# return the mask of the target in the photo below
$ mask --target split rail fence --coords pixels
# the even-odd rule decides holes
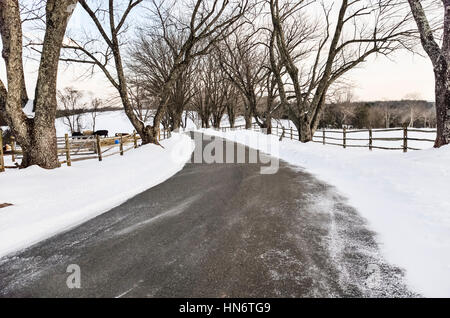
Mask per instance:
[[[136,132],[130,135],[120,135],[116,137],[84,136],[76,136],[72,137],[67,134],[63,137],[57,137],[58,157],[60,157],[60,165],[72,166],[72,163],[88,160],[98,159],[99,162],[108,157],[119,155],[123,156],[126,152],[139,147],[141,138]],[[4,153],[3,146],[0,147],[0,172],[4,172],[7,169],[19,168],[18,160],[22,159],[22,152],[20,146],[18,146],[13,136],[11,142],[10,149]],[[161,130],[159,138],[160,141],[171,137],[171,132],[168,130]],[[12,164],[14,164],[9,166],[5,164],[5,155],[10,155]],[[0,146],[3,145],[3,133],[0,128]]]
[[[422,150],[411,146],[409,141],[429,143],[435,143],[435,139],[430,138],[420,138],[412,137],[410,133],[423,134],[428,136],[437,134],[437,130],[424,130],[404,127],[402,128],[380,129],[369,129],[349,130],[345,128],[342,130],[330,130],[324,129],[316,131],[312,142],[327,145],[339,146],[345,148],[367,148],[370,150],[376,149],[387,150],[401,150],[406,153],[409,150]],[[285,138],[293,140],[299,140],[299,135],[297,130],[293,128],[288,128],[278,125],[272,128],[272,134],[282,139]],[[376,145],[374,144],[378,142],[400,142],[401,146],[391,147]],[[378,135],[390,132],[399,132],[402,137],[387,137]],[[245,125],[233,127],[223,127],[221,131],[226,131],[231,129],[238,130],[245,129]],[[252,124],[252,130],[261,132],[263,130],[256,124]],[[360,137],[362,133],[367,134],[366,137]],[[356,145],[351,142],[365,143]]]

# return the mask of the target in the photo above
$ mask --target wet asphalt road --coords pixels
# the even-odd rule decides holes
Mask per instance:
[[[0,297],[404,297],[415,296],[404,284],[402,271],[386,262],[380,255],[374,234],[368,229],[364,219],[331,187],[317,180],[306,172],[282,162],[278,173],[273,175],[260,175],[261,164],[189,164],[173,178],[131,199],[124,204],[74,229],[0,260]],[[68,289],[66,269],[72,263],[81,267],[81,289]],[[205,143],[197,142],[197,147],[204,147]]]

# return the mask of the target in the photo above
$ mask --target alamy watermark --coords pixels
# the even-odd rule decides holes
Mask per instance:
[[[260,173],[266,175],[276,174],[279,169],[279,142],[274,143],[271,135],[259,134],[253,136],[238,133],[233,136],[228,135],[226,139],[221,137],[221,135],[213,136],[200,133],[194,133],[193,136],[196,147],[193,153],[190,163],[199,164],[256,164],[260,166]],[[186,149],[178,148],[172,152],[172,161],[177,162],[183,159],[181,154],[186,153]]]
[[[80,289],[81,287],[81,270],[80,266],[75,264],[70,264],[67,268],[66,272],[70,274],[67,278],[66,280],[66,284],[69,289]]]

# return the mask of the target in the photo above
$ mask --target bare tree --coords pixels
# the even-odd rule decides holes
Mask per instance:
[[[421,117],[423,122],[423,126],[424,128],[428,128],[435,127],[436,119],[436,113],[434,109],[427,108],[429,109],[423,109],[420,114]]]
[[[201,128],[202,126],[202,120],[200,117],[198,112],[194,110],[186,110],[186,115],[187,119],[190,119],[197,128]],[[191,103],[193,109],[194,106],[192,105],[195,103]]]
[[[71,133],[80,132],[84,129],[82,121],[83,116],[82,111],[86,104],[82,102],[83,94],[81,91],[77,90],[72,87],[67,87],[62,91],[58,91],[57,94],[59,104],[59,108],[63,110],[64,117],[63,121],[65,125],[69,127]]]
[[[192,80],[192,68],[187,68],[179,77],[176,81],[173,87],[172,91],[171,96],[168,103],[167,112],[170,118],[170,126],[172,131],[178,130],[183,124],[182,118],[183,112],[188,106],[194,96],[194,92]]]
[[[148,91],[148,83],[146,80],[139,77],[133,77],[128,80],[129,85],[128,89],[131,105],[133,109],[135,114],[141,122],[145,123],[149,122],[153,115],[157,102],[155,98]]]
[[[220,128],[221,121],[227,109],[227,106],[232,93],[234,93],[231,89],[232,84],[228,79],[223,69],[219,67],[217,62],[212,54],[206,57],[205,57],[203,82],[204,88],[204,95],[206,107],[210,110],[212,124],[214,128]]]
[[[90,102],[90,114],[92,122],[92,132],[94,132],[96,131],[96,127],[97,117],[98,117],[100,113],[99,111],[103,105],[103,100],[102,100],[98,98],[92,98]]]
[[[281,102],[286,109],[290,119],[294,122],[299,132],[299,137],[302,142],[310,142],[319,124],[326,102],[329,89],[345,74],[365,61],[372,54],[382,54],[386,55],[399,48],[403,48],[408,44],[406,38],[413,32],[407,28],[409,16],[405,13],[403,17],[398,10],[390,5],[390,1],[341,1],[339,10],[334,10],[332,5],[328,5],[324,2],[306,1],[294,1],[268,0],[270,8],[273,31],[272,39],[271,60],[277,79]],[[307,9],[312,6],[323,11],[323,23],[315,22],[313,18],[307,14]],[[299,41],[294,45],[295,49],[290,51],[287,40],[289,32],[295,24],[294,31],[300,34]],[[289,83],[284,83],[275,63],[279,63],[286,71],[289,79]],[[300,62],[294,55],[303,57]]]
[[[159,35],[152,32],[141,32],[139,39],[132,49],[130,58],[129,67],[135,78],[133,82],[133,86],[140,87],[143,93],[153,98],[155,104],[161,90],[170,76],[170,73],[176,56],[173,54],[179,50],[184,40],[179,34],[167,35],[167,39],[170,39],[170,46],[167,40],[162,39]],[[189,103],[193,95],[192,76],[193,66],[191,65],[180,73],[172,88],[169,92],[169,100],[167,104],[167,120],[172,130],[178,130],[182,124],[182,117],[183,111]],[[171,49],[176,47],[176,50]]]
[[[197,70],[194,75],[194,96],[192,100],[192,108],[198,115],[200,119],[202,128],[210,128],[212,120],[214,103],[213,100],[217,91],[215,91],[218,83],[215,76],[218,69],[211,56],[205,56],[197,61]]]
[[[24,92],[25,87],[23,66],[22,25],[18,0],[0,0],[0,32],[2,36],[3,51],[7,72],[7,88],[0,80],[0,110],[17,141],[21,145],[23,152],[22,167],[27,167],[31,165],[37,165],[49,169],[59,167],[57,148],[55,122],[57,105],[56,96],[56,82],[60,52],[68,22],[77,1],[73,0],[46,0],[45,16],[46,14],[45,32],[40,59],[40,63],[35,93],[35,117],[30,120],[23,111],[22,107],[26,99]]]
[[[336,111],[340,114],[339,118],[340,124],[337,128],[341,128],[346,125],[349,125],[351,121],[355,116],[355,109],[352,105],[354,97],[351,85],[345,87],[340,87],[340,89],[336,90]]]
[[[226,107],[226,111],[229,123],[231,128],[235,128],[236,116],[239,109],[239,105],[242,104],[242,100],[240,92],[234,87],[230,87],[230,91],[229,96],[227,100]]]
[[[66,47],[80,54],[81,58],[67,58],[66,61],[72,62],[89,63],[100,68],[120,94],[125,111],[132,124],[141,136],[144,144],[149,143],[159,144],[157,137],[159,133],[161,121],[166,114],[167,107],[170,101],[171,91],[177,80],[196,57],[207,54],[215,42],[227,33],[232,32],[232,27],[246,12],[249,0],[242,1],[234,0],[197,0],[193,2],[154,0],[150,1],[154,31],[173,51],[173,64],[169,71],[169,76],[164,82],[157,96],[158,103],[152,126],[139,120],[134,111],[128,93],[128,87],[123,64],[120,37],[131,11],[141,4],[143,0],[135,0],[127,1],[127,5],[120,15],[114,8],[117,1],[109,0],[107,8],[101,5],[94,10],[85,0],[80,0],[80,4],[91,18],[107,46],[107,50],[99,58],[85,45],[74,44]],[[170,34],[182,34],[183,42],[179,47],[172,47]],[[111,73],[107,66],[110,54],[112,54],[115,66],[115,75]],[[176,12],[183,12],[177,15]]]
[[[417,0],[408,0],[410,7],[420,33],[421,42],[424,49],[432,62],[435,76],[436,113],[438,132],[435,147],[440,147],[450,143],[450,0],[441,0],[444,7],[444,19],[442,45],[438,45],[435,32],[431,26],[421,1]]]
[[[408,119],[409,123],[408,126],[412,128],[415,127],[415,124],[418,119],[420,110],[420,104],[421,97],[420,99],[420,94],[416,93],[411,93],[406,95],[404,99],[407,103],[409,110],[409,114]],[[405,122],[406,124],[406,119]]]
[[[259,95],[262,89],[262,85],[267,71],[265,63],[267,56],[264,51],[264,46],[256,40],[259,33],[246,28],[240,30],[222,42],[220,47],[216,50],[218,62],[228,78],[235,86],[245,98],[244,105],[244,117],[247,129],[251,128],[253,114],[257,117],[257,110]]]
[[[201,127],[204,128],[210,128],[211,123],[210,123],[212,111],[210,107],[211,105],[206,102],[206,96],[205,89],[203,88],[198,88],[197,93],[194,98],[192,102],[192,106],[200,121]],[[198,119],[193,117],[192,118],[192,113],[191,116],[192,119]]]

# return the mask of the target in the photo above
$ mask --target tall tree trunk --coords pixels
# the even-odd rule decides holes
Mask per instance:
[[[36,165],[50,169],[59,167],[57,151],[55,122],[56,112],[56,85],[60,50],[69,19],[77,0],[48,0],[46,6],[46,30],[42,50],[35,95],[35,103],[36,111],[34,119],[28,119],[22,109],[25,97],[24,92],[25,85],[23,76],[22,47],[22,30],[18,0],[1,0],[0,5],[2,18],[0,20],[2,39],[6,41],[7,55],[6,59],[8,87],[4,109],[6,120],[23,151],[22,167]],[[7,89],[2,89],[4,95]]]
[[[306,143],[312,141],[313,133],[313,131],[310,124],[307,119],[302,118],[301,121],[299,133],[299,140],[304,143]]]
[[[172,111],[170,115],[171,117],[171,124],[172,122],[171,129],[172,131],[176,131],[180,129],[183,124],[183,114],[184,106],[178,106]],[[181,104],[176,104],[179,105],[184,105],[184,103],[179,103]]]
[[[179,130],[181,128],[182,124],[182,114],[178,113],[180,112],[175,112],[173,115],[171,129],[173,131]]]
[[[268,115],[265,120],[264,125],[264,127],[266,130],[267,135],[271,135],[272,133],[272,117],[269,115]]]
[[[125,76],[118,38],[115,32],[114,20],[113,15],[114,9],[110,7],[111,24],[112,36],[112,48],[116,69],[118,81],[117,89],[118,89],[125,112],[131,123],[139,135],[140,135],[143,145],[151,143],[160,144],[157,137],[159,132],[159,125],[160,121],[158,121],[158,130],[153,129],[151,126],[147,126],[137,117],[135,113],[131,102],[128,95],[127,85],[127,81]],[[112,7],[112,1],[111,2],[110,1]]]
[[[244,118],[245,120],[245,128],[247,129],[251,129],[252,127],[252,118],[249,114],[245,114]]]
[[[231,106],[231,105],[227,107],[227,111],[229,123],[231,128],[234,128],[235,126],[235,122],[236,116],[234,106]]]
[[[22,87],[25,85],[22,76],[16,76],[23,73],[22,52],[22,32],[18,1],[10,0],[2,0],[0,3],[0,11],[1,15],[0,24],[0,31],[2,35],[4,50],[4,56],[7,56],[6,62],[6,67],[8,90],[6,90],[5,85],[1,84],[5,101],[3,108],[4,117],[13,134],[23,150],[25,160],[22,161],[23,168],[27,166],[28,158],[31,142],[32,120],[29,120],[22,110]]]
[[[135,113],[132,104],[128,95],[127,82],[125,75],[122,58],[120,50],[119,35],[120,29],[123,25],[123,22],[116,26],[115,18],[116,18],[113,0],[109,0],[108,8],[110,39],[101,25],[100,20],[96,17],[97,12],[91,9],[85,0],[78,0],[81,5],[97,26],[97,28],[111,50],[113,55],[117,77],[117,82],[113,77],[105,67],[105,66],[97,61],[97,65],[101,68],[111,83],[118,91],[126,114],[134,128],[140,136],[143,144],[153,143],[155,144],[159,144],[158,138],[160,122],[161,122],[162,114],[155,116],[155,122],[154,126],[146,126],[144,122],[141,121]],[[130,3],[127,10],[128,13],[138,2],[134,4]]]
[[[440,147],[450,143],[450,72],[449,68],[450,62],[450,0],[443,0],[444,8],[444,21],[443,44],[440,48],[434,37],[433,31],[429,24],[427,17],[420,1],[418,0],[408,0],[413,15],[418,27],[423,48],[430,58],[434,68],[435,80],[436,109],[437,131],[437,137],[435,147]]]
[[[2,56],[5,62],[5,66],[9,64],[10,49],[10,45],[11,41],[10,35],[7,29],[8,17],[7,18],[8,10],[4,6],[6,5],[6,1],[2,0],[0,2],[0,34],[1,36],[3,49],[2,50]],[[21,100],[22,98],[22,107],[28,102],[28,97],[25,83],[25,79],[23,69],[21,73],[14,74],[21,77],[22,85]],[[6,97],[4,102],[6,104]]]
[[[248,101],[245,101],[244,104],[244,110],[245,128],[247,129],[251,129],[252,127],[252,116],[251,107],[248,103]]]
[[[36,164],[45,168],[54,168],[59,167],[55,122],[57,105],[56,94],[57,74],[61,48],[68,22],[72,12],[71,7],[78,1],[70,0],[48,0],[46,10],[46,33],[44,39],[42,55],[36,87],[35,98],[35,114],[29,159],[29,164]]]
[[[447,65],[439,70],[435,70],[436,85],[436,96],[437,130],[438,132],[435,147],[440,147],[446,145],[450,143],[450,85],[449,70],[447,69]]]

